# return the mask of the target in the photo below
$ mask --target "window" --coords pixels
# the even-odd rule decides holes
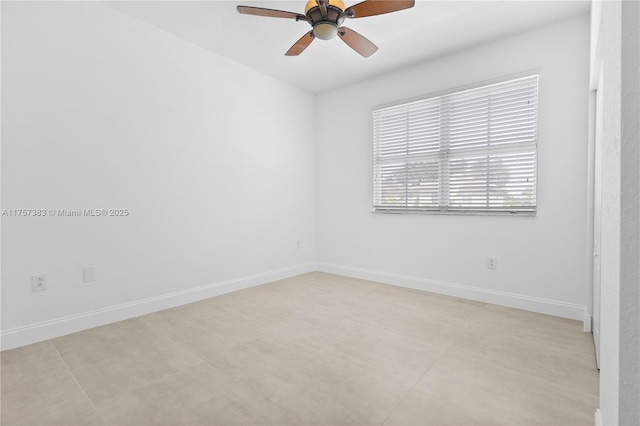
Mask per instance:
[[[517,79],[373,110],[374,146],[374,212],[416,212],[460,214],[514,214],[535,215],[536,209],[537,100],[538,76],[534,75]]]

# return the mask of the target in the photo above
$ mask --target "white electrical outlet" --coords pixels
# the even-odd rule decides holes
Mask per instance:
[[[32,275],[31,279],[32,289],[33,292],[47,290],[47,284],[46,275]]]
[[[300,241],[297,241],[297,249],[299,250],[301,246]]]
[[[497,258],[493,257],[489,257],[487,261],[487,268],[489,269],[496,270],[497,268]]]
[[[89,267],[83,267],[83,282],[91,282],[96,281],[96,278],[95,267],[91,266]]]

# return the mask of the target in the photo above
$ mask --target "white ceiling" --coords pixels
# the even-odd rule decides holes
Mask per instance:
[[[121,1],[105,3],[127,14],[211,51],[253,68],[312,93],[319,93],[410,65],[427,61],[443,55],[590,12],[590,1],[443,1],[417,0],[414,8],[384,15],[348,20],[343,24],[357,31],[379,46],[379,50],[367,60],[354,52],[337,37],[329,41],[315,40],[299,57],[285,57],[284,52],[311,28],[306,22],[285,19],[242,15],[236,12],[236,5],[241,4],[304,13],[305,0],[275,1],[238,0],[234,1],[220,0],[216,1]],[[360,1],[345,0],[347,7]]]

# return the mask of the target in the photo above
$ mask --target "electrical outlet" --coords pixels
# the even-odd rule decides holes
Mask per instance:
[[[487,268],[489,269],[496,270],[497,268],[497,258],[493,257],[489,257],[487,261]]]
[[[301,244],[300,241],[297,241],[297,246],[296,246],[298,250],[301,248]]]
[[[32,287],[32,292],[47,290],[47,284],[46,275],[32,275],[31,279]]]
[[[83,267],[83,282],[91,282],[96,281],[96,276],[95,267],[91,266],[87,267]]]

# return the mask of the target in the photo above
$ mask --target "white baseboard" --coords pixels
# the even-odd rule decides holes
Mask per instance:
[[[305,264],[296,266],[268,271],[261,273],[220,282],[114,306],[20,327],[3,331],[0,336],[2,350],[10,349],[88,329],[166,309],[247,288],[314,271],[316,269],[314,264]]]
[[[470,286],[383,272],[356,268],[324,263],[317,266],[318,271],[341,275],[394,285],[468,299],[535,312],[577,320],[584,320],[585,306],[523,295],[474,287]]]
[[[584,332],[588,332],[588,333],[592,332],[592,317],[589,315],[585,315],[584,317],[583,330]]]
[[[596,409],[594,417],[594,425],[597,426],[603,426],[603,422],[602,415],[600,409]]]
[[[586,332],[587,322],[584,306],[539,298],[451,283],[377,271],[355,268],[332,264],[304,264],[224,281],[137,301],[132,302],[2,331],[0,335],[0,346],[2,351],[131,318],[247,288],[314,271],[319,271],[341,275],[463,298],[583,321]],[[592,324],[588,316],[588,325]]]

